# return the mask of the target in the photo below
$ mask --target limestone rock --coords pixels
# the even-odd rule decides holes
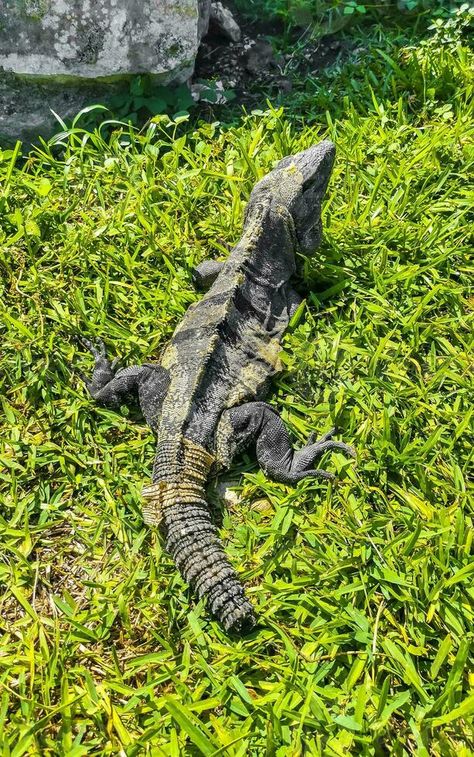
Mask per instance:
[[[49,77],[54,76],[91,79],[143,73],[159,74],[164,81],[184,81],[192,72],[198,45],[199,8],[196,0],[8,0],[4,0],[0,12],[0,64],[6,69],[20,74]]]
[[[39,134],[48,132],[55,120],[49,109],[54,108],[62,118],[69,115],[90,101],[90,89],[129,80],[131,76],[142,73],[153,75],[160,84],[185,82],[191,75],[201,38],[207,31],[210,11],[210,0],[0,0],[0,144],[17,138],[29,140],[33,123]],[[25,103],[17,98],[28,97],[28,86],[31,86],[30,123],[21,123]]]
[[[72,119],[83,108],[94,103],[104,102],[110,94],[110,86],[67,86],[24,81],[10,73],[0,72],[0,148],[12,146],[18,139],[28,145],[38,142],[38,136],[48,138],[62,127],[53,113],[57,113],[63,120]]]
[[[208,32],[210,19],[211,8],[211,4],[212,0],[198,0],[199,11],[198,34],[198,38],[199,42]]]
[[[219,0],[211,3],[210,20],[212,29],[216,31],[233,42],[239,42],[241,37],[241,31],[230,10],[224,6]]]

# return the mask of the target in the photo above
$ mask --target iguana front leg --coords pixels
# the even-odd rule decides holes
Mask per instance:
[[[288,313],[291,319],[294,314],[304,299],[299,295],[297,291],[292,288],[290,288],[287,299],[288,301]]]
[[[91,379],[84,378],[87,387],[91,395],[99,405],[112,409],[118,409],[124,405],[132,409],[139,407],[143,416],[152,429],[156,428],[158,418],[169,381],[167,371],[159,365],[134,365],[115,371],[116,360],[111,362],[107,357],[104,343],[100,341],[96,347],[89,339],[80,338],[81,343],[94,355],[95,364]]]
[[[205,260],[194,268],[192,276],[193,283],[198,290],[203,291],[207,291],[212,285],[221,271],[225,263],[221,261]]]
[[[134,366],[130,369],[125,369],[130,375],[123,376],[123,371],[116,372],[117,359],[111,362],[107,356],[105,345],[102,339],[96,344],[85,338],[78,339],[93,355],[95,362],[91,380],[83,377],[90,394],[98,403],[111,409],[117,409],[121,406],[131,404],[138,399],[137,372],[141,370],[141,366]]]
[[[257,460],[266,474],[275,481],[292,484],[308,476],[333,479],[334,475],[326,471],[312,467],[315,460],[328,450],[339,449],[355,458],[354,449],[346,444],[332,440],[335,428],[314,443],[312,434],[307,445],[300,450],[294,450],[283,422],[273,407],[263,402],[252,402],[226,410],[218,427],[217,446],[218,458],[227,465],[234,455],[242,450],[253,440],[256,444]]]

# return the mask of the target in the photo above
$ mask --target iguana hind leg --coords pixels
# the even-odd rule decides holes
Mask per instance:
[[[333,479],[334,475],[324,470],[313,468],[314,461],[326,451],[334,449],[341,450],[352,456],[356,456],[353,448],[346,444],[332,440],[334,429],[316,442],[310,437],[309,443],[299,451],[294,450],[283,422],[273,407],[263,402],[252,402],[226,410],[223,415],[218,432],[217,445],[218,456],[225,464],[237,453],[245,448],[253,440],[256,444],[257,459],[262,468],[270,478],[285,483],[294,483],[308,476]]]

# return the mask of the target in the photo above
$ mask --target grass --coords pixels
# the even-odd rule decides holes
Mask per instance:
[[[280,109],[249,116],[231,130],[212,123],[196,129],[161,118],[144,133],[117,130],[106,141],[77,127],[22,160],[18,151],[3,151],[0,164],[1,324],[1,536],[0,742],[3,755],[277,755],[415,754],[466,757],[474,752],[473,577],[472,417],[472,186],[474,152],[472,52],[459,42],[434,41],[380,55],[377,45],[310,85],[307,125],[294,126]],[[206,257],[224,255],[239,236],[244,204],[254,183],[281,156],[306,147],[324,135],[336,141],[338,156],[324,211],[325,242],[313,259],[300,260],[307,307],[284,341],[285,370],[270,394],[298,442],[337,423],[359,452],[357,466],[336,454],[326,464],[339,475],[334,486],[306,480],[293,489],[268,481],[248,458],[232,470],[241,496],[223,514],[222,535],[233,564],[238,566],[262,622],[254,634],[230,640],[191,598],[156,535],[142,524],[140,489],[150,476],[154,447],[148,428],[93,405],[72,367],[90,368],[90,359],[74,345],[73,333],[105,338],[111,353],[128,362],[155,358],[196,294],[191,285],[191,267]]]

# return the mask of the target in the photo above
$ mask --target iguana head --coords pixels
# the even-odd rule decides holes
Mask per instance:
[[[335,146],[330,140],[324,140],[303,151],[282,159],[273,170],[257,183],[251,195],[248,210],[255,204],[259,204],[264,198],[275,210],[283,206],[291,213],[299,246],[302,252],[308,254],[312,253],[321,242],[321,205],[332,170],[335,156]]]

